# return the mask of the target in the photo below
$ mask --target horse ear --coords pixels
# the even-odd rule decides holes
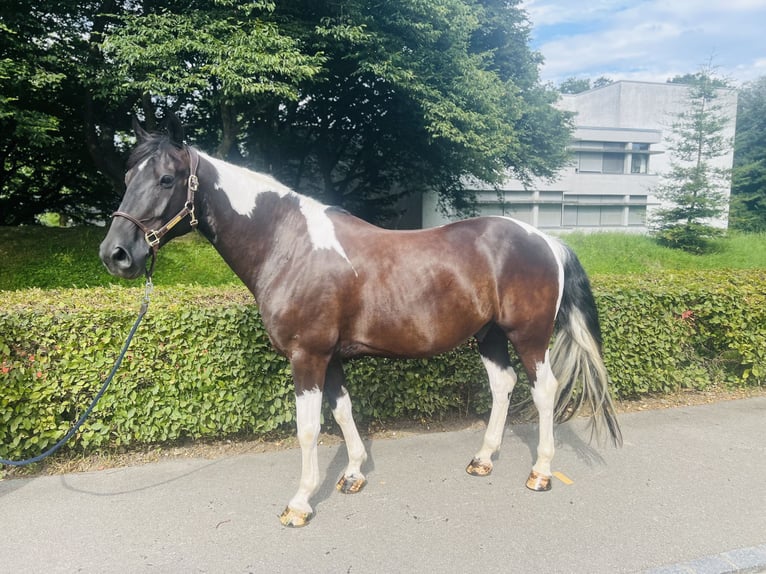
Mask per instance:
[[[178,144],[183,144],[184,138],[184,132],[182,124],[180,120],[174,112],[168,118],[166,127],[170,138],[172,141]]]
[[[138,141],[140,142],[144,141],[149,138],[149,133],[142,128],[135,114],[132,118],[132,128],[136,136]]]

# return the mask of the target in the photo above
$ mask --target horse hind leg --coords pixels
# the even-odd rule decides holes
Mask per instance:
[[[508,340],[502,331],[493,325],[484,337],[478,340],[478,345],[481,358],[487,372],[492,396],[492,408],[482,445],[465,470],[473,476],[485,476],[490,474],[493,468],[492,456],[498,451],[501,444],[510,401],[510,397],[517,380],[516,374],[512,368],[508,348]]]
[[[350,397],[344,385],[345,380],[340,359],[334,358],[330,363],[326,378],[325,389],[332,411],[335,420],[340,427],[346,444],[349,464],[336,485],[337,490],[343,493],[350,494],[356,493],[362,490],[366,483],[366,479],[361,470],[361,466],[367,459],[367,453],[353,418]]]
[[[551,464],[555,451],[555,445],[553,428],[554,412],[558,389],[558,382],[551,368],[549,353],[546,349],[543,361],[535,361],[534,370],[527,368],[530,378],[533,383],[531,391],[533,400],[539,415],[539,440],[537,450],[537,458],[526,483],[527,488],[536,491],[547,491],[551,489]]]

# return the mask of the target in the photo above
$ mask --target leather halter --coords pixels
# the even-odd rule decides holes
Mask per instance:
[[[115,211],[111,217],[122,217],[134,223],[144,234],[145,239],[152,251],[152,263],[148,273],[150,276],[154,265],[154,260],[159,249],[159,245],[161,238],[171,230],[176,225],[188,215],[190,218],[190,224],[193,228],[197,226],[198,222],[195,213],[194,201],[195,197],[194,195],[198,188],[199,182],[196,173],[199,162],[199,156],[197,151],[189,145],[185,146],[189,155],[190,161],[190,173],[187,184],[187,199],[181,211],[169,221],[157,230],[150,229],[141,221],[135,217],[127,213],[120,211]]]

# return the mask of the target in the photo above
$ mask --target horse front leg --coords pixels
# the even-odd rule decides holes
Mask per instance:
[[[319,486],[319,476],[317,446],[321,423],[322,390],[328,361],[315,358],[306,358],[296,353],[291,362],[296,389],[296,417],[297,435],[301,450],[302,468],[299,487],[280,517],[281,524],[290,527],[303,527],[313,518],[313,510],[309,501]]]
[[[346,388],[342,364],[339,358],[332,359],[328,368],[325,384],[325,391],[331,406],[333,415],[342,432],[348,453],[348,466],[336,485],[338,491],[351,494],[359,492],[366,485],[366,479],[361,470],[361,466],[367,459],[367,453],[353,418],[351,400]]]

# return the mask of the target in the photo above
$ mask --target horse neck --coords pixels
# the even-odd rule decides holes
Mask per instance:
[[[213,245],[232,269],[261,303],[267,287],[287,260],[292,261],[305,254],[311,241],[311,237],[301,237],[301,230],[308,230],[300,224],[305,220],[304,208],[325,209],[321,204],[296,193],[269,176],[244,169],[200,153],[201,158],[200,171],[201,192],[200,197],[200,230]]]

